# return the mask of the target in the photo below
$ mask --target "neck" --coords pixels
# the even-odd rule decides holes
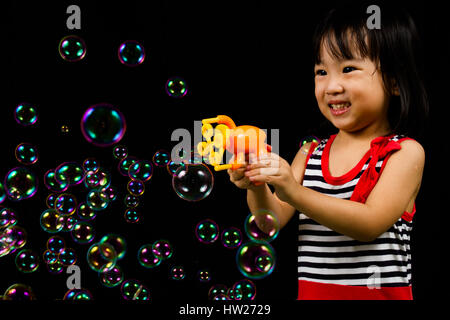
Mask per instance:
[[[369,126],[364,128],[360,130],[354,131],[349,132],[341,129],[338,133],[336,138],[342,142],[349,143],[349,142],[364,143],[370,143],[374,139],[378,137],[388,135],[391,131],[388,124],[387,125],[373,126]]]

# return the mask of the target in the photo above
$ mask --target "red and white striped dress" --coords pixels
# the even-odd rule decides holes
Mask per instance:
[[[387,231],[371,242],[361,242],[336,232],[312,220],[303,213],[299,213],[298,260],[298,299],[333,300],[362,299],[366,300],[389,299],[412,300],[410,236],[412,228],[412,220],[415,210],[415,205],[412,213],[405,212]],[[353,169],[338,178],[330,175],[328,163],[330,147],[336,135],[332,135],[329,139],[322,140],[308,155],[302,185],[329,196],[356,201],[364,202],[377,180],[392,153],[401,148],[400,142],[408,138],[397,135],[376,138],[372,141],[370,149]]]

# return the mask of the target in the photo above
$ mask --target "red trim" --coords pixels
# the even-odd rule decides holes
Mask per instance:
[[[336,177],[332,176],[329,170],[329,155],[331,146],[333,142],[336,137],[336,133],[335,135],[331,135],[325,146],[322,156],[321,163],[322,170],[323,176],[325,180],[328,184],[335,185],[341,185],[350,181],[360,172],[363,166],[371,154],[369,149],[355,167],[343,175]]]
[[[414,203],[412,212],[410,213],[406,211],[402,214],[401,218],[405,220],[406,221],[410,222],[412,221],[414,216],[416,212],[416,207],[415,203]]]
[[[311,155],[316,148],[317,148],[318,144],[319,143],[313,142],[312,142],[305,161],[303,172],[303,177],[304,177],[305,170]],[[302,177],[302,181],[300,181],[300,184],[303,184],[303,179]]]
[[[352,286],[321,283],[303,280],[298,280],[298,300],[413,300],[412,293],[412,286],[398,287],[392,287],[370,288],[366,286]]]

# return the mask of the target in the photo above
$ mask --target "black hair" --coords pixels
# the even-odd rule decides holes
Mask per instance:
[[[368,58],[379,66],[385,88],[391,96],[388,117],[392,133],[402,134],[419,139],[424,133],[429,106],[427,95],[420,71],[421,64],[420,55],[421,50],[419,34],[411,15],[402,8],[389,4],[379,4],[381,20],[380,29],[368,29],[367,21],[371,14],[366,12],[369,4],[346,5],[333,9],[326,14],[322,22],[317,25],[313,38],[313,61],[315,65],[320,63],[322,44],[327,48],[332,56],[339,59],[352,59],[356,53],[363,58]],[[391,94],[396,86],[399,91],[399,96]]]

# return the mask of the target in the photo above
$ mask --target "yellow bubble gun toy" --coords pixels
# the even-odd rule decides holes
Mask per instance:
[[[263,154],[271,151],[271,146],[265,143],[266,137],[266,133],[257,127],[248,125],[236,126],[233,120],[229,117],[225,115],[218,115],[216,118],[202,119],[202,136],[206,139],[197,145],[197,151],[203,158],[207,158],[216,171],[231,169],[235,170],[242,167],[248,160],[249,154],[253,154],[257,157]],[[223,155],[226,149],[233,155],[232,163],[222,164]],[[217,123],[214,129],[212,126],[213,123]]]

